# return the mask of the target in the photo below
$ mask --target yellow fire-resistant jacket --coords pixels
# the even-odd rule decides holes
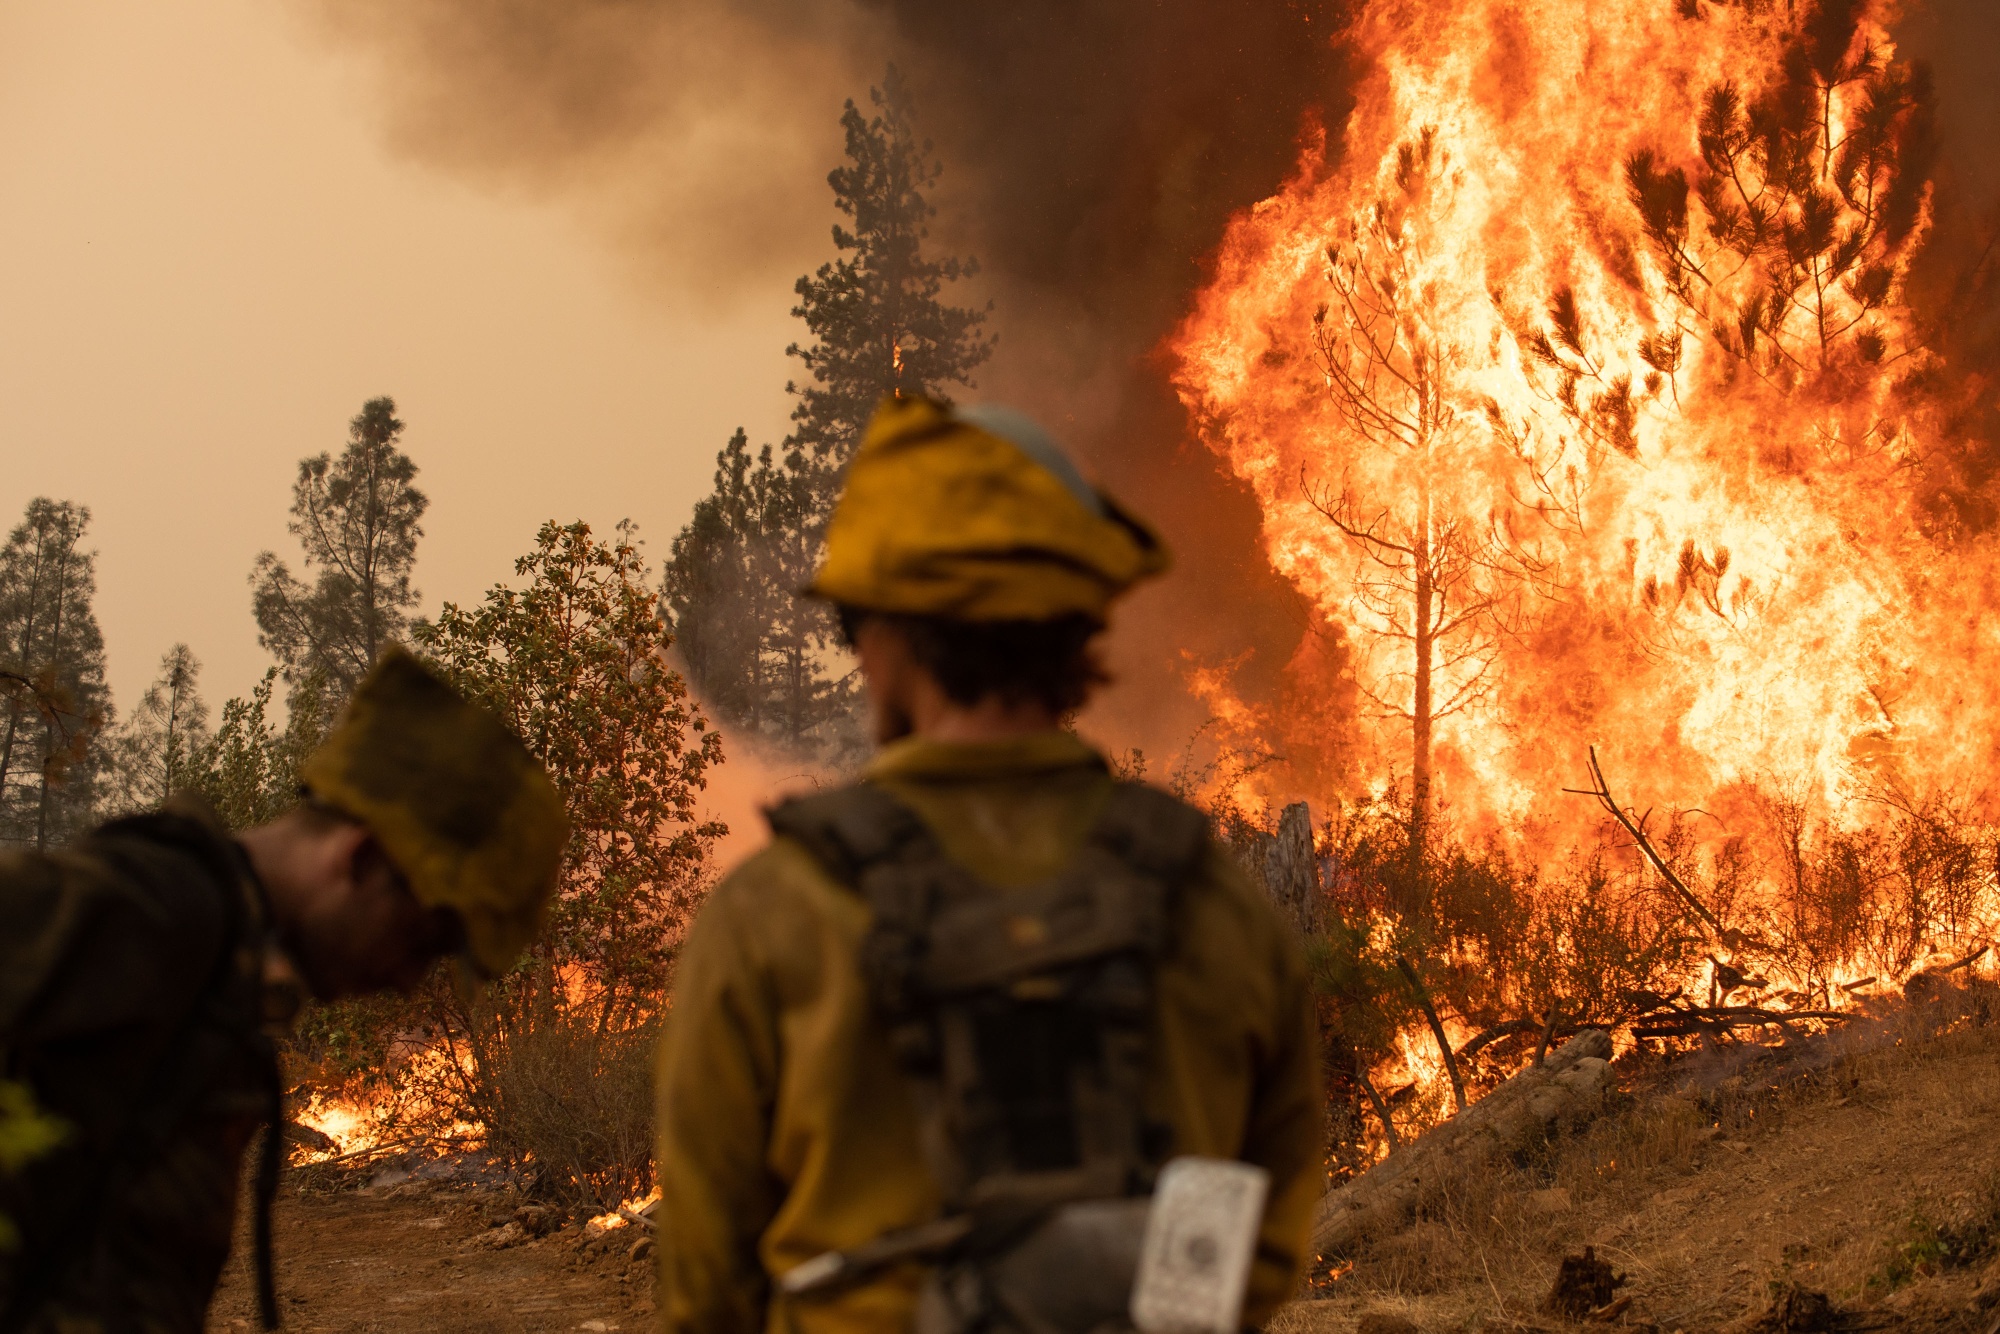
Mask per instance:
[[[659,1080],[660,1314],[670,1334],[880,1334],[907,1330],[923,1272],[913,1263],[834,1296],[792,1300],[774,1294],[769,1279],[815,1256],[935,1217],[940,1200],[920,1153],[914,1103],[871,1009],[857,957],[870,915],[861,897],[831,879],[800,846],[780,838],[726,879],[703,907],[685,948],[662,1049]],[[1259,1323],[1288,1296],[1303,1266],[1310,1212],[1323,1182],[1315,1034],[1301,954],[1267,903],[1219,848],[1180,897],[1170,951],[1156,975],[1157,1018],[1147,1112],[1174,1130],[1173,1153],[1240,1158],[1269,1169],[1272,1188],[1244,1315]],[[1113,785],[1099,756],[1069,734],[1055,733],[1002,743],[952,745],[912,738],[887,748],[867,771],[930,825],[947,854],[1003,891],[1054,875],[1082,845]]]

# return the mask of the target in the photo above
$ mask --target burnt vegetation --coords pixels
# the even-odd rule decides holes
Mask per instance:
[[[1699,166],[1665,162],[1654,148],[1639,148],[1624,163],[1627,192],[1667,284],[1689,325],[1753,373],[1783,389],[1919,357],[1922,346],[1896,337],[1880,316],[1896,299],[1917,244],[1936,153],[1932,88],[1926,71],[1892,59],[1858,34],[1870,6],[1857,0],[1831,0],[1812,9],[1787,48],[1776,76],[1754,91],[1728,80],[1705,90],[1698,122]],[[1683,326],[1646,348],[1647,362],[1668,375]],[[1842,124],[1834,115],[1835,98],[1852,105]]]

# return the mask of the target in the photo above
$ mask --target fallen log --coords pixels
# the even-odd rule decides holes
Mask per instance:
[[[1313,1247],[1322,1257],[1347,1252],[1367,1237],[1400,1227],[1410,1218],[1426,1190],[1443,1178],[1475,1171],[1538,1143],[1560,1126],[1585,1120],[1596,1114],[1615,1085],[1609,1061],[1613,1049],[1609,1035],[1601,1030],[1589,1030],[1570,1040],[1541,1063],[1525,1069],[1458,1114],[1327,1195],[1320,1202],[1313,1229]]]

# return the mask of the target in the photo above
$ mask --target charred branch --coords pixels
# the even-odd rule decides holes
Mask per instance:
[[[1382,1126],[1391,1154],[1402,1146],[1389,1107],[1368,1076],[1365,1062],[1357,1058],[1354,1065],[1354,1076],[1358,1085],[1368,1100]]]
[[[1738,1028],[1776,1025],[1782,1027],[1801,1021],[1845,1022],[1855,1017],[1852,1013],[1832,1010],[1777,1010],[1754,1006],[1723,1006],[1717,1005],[1655,1012],[1634,1025],[1630,1032],[1635,1039],[1659,1039],[1723,1033]]]
[[[1451,1084],[1455,1109],[1462,1112],[1467,1104],[1464,1084],[1452,1048],[1428,991],[1411,962],[1405,956],[1399,955],[1396,960],[1397,965],[1410,985],[1430,1027]]]
[[[1718,936],[1724,935],[1725,928],[1716,916],[1688,886],[1655,847],[1643,828],[1643,819],[1637,821],[1613,797],[1593,744],[1589,749],[1589,766],[1594,785],[1591,789],[1563,789],[1567,793],[1590,796],[1631,836],[1640,852],[1681,900]]]

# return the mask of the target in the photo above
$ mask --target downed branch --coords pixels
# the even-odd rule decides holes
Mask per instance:
[[[1396,964],[1411,987],[1431,1030],[1447,1074],[1453,1094],[1455,1112],[1463,1112],[1467,1105],[1465,1087],[1456,1062],[1452,1048],[1429,992],[1413,965],[1405,955],[1397,955]]]
[[[1372,1106],[1383,1128],[1390,1152],[1394,1153],[1400,1148],[1401,1142],[1388,1105],[1375,1087],[1368,1074],[1365,1061],[1357,1057],[1354,1063],[1354,1077]]]
[[[1682,1037],[1705,1032],[1714,1033],[1740,1027],[1783,1025],[1802,1020],[1845,1021],[1855,1018],[1854,1013],[1828,1010],[1772,1010],[1754,1006],[1714,1006],[1656,1011],[1643,1017],[1644,1026],[1635,1025],[1630,1031],[1635,1039]]]
[[[1558,1007],[1545,1019],[1526,1018],[1504,1021],[1480,1032],[1455,1051],[1456,1060],[1461,1063],[1468,1061],[1489,1047],[1510,1038],[1537,1034],[1541,1039],[1535,1059],[1539,1061],[1555,1038],[1572,1036],[1597,1025],[1587,1021],[1573,1022],[1565,1018]]]
[[[1315,1220],[1312,1245],[1321,1256],[1345,1253],[1369,1236],[1399,1227],[1411,1216],[1427,1188],[1444,1176],[1477,1172],[1500,1159],[1531,1147],[1562,1125],[1577,1123],[1598,1113],[1613,1085],[1611,1037],[1604,1031],[1592,1029],[1572,1039],[1540,1064],[1526,1068],[1463,1111],[1322,1198]]]
[[[1643,819],[1637,821],[1613,798],[1593,744],[1589,749],[1589,764],[1594,786],[1590,789],[1562,789],[1567,793],[1590,796],[1626,830],[1647,860],[1690,909],[1720,938],[1728,934],[1719,919],[1688,886],[1654,847],[1643,829]]]
[[[1456,1051],[1456,1058],[1461,1061],[1467,1060],[1490,1045],[1510,1037],[1541,1032],[1542,1022],[1530,1018],[1506,1021],[1480,1032]]]

